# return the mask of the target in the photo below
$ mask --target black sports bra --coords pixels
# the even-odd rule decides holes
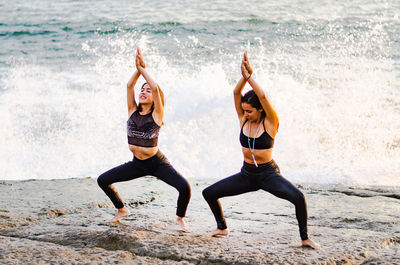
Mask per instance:
[[[273,147],[274,143],[274,139],[266,132],[265,128],[264,121],[262,121],[264,129],[264,132],[257,138],[252,138],[245,135],[244,136],[243,129],[244,125],[248,122],[246,120],[243,125],[241,129],[240,136],[240,142],[243,148],[253,148],[253,143],[254,145],[254,149],[269,149]]]
[[[137,109],[130,117],[127,122],[127,128],[128,144],[135,145],[145,147],[153,147],[157,146],[159,133],[160,129],[160,126],[156,124],[152,116],[152,112],[145,115],[141,115]]]

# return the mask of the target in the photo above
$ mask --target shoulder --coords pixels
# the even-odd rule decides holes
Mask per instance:
[[[278,130],[279,124],[279,123],[276,124],[266,119],[265,118],[263,123],[264,125],[264,130],[273,138],[275,138],[276,135]]]
[[[246,124],[248,120],[245,118],[244,119],[244,115],[240,120],[240,126],[241,128]]]
[[[135,115],[133,114],[137,113],[137,109],[135,109],[130,111],[129,110],[128,115],[129,119],[130,119]]]
[[[138,107],[135,101],[134,103],[133,101],[132,105],[128,99],[128,110],[129,116],[134,112],[137,110]]]

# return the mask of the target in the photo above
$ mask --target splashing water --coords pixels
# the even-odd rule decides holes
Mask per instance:
[[[324,20],[317,18],[306,21],[290,20],[275,22],[265,19],[253,18],[249,20],[145,24],[129,30],[117,23],[117,30],[109,34],[105,25],[96,33],[78,43],[74,59],[64,65],[53,65],[29,59],[13,59],[1,70],[0,119],[3,125],[0,129],[0,159],[1,179],[59,178],[95,176],[132,158],[127,146],[125,123],[127,118],[125,85],[134,70],[135,47],[140,46],[143,50],[149,71],[164,91],[166,98],[165,118],[159,141],[160,148],[176,168],[189,178],[221,178],[236,173],[240,168],[243,160],[238,139],[240,130],[233,104],[232,90],[240,76],[239,66],[242,52],[247,49],[255,71],[254,76],[268,94],[280,117],[280,126],[275,145],[274,156],[284,176],[298,183],[306,182],[326,184],[337,183],[348,185],[400,185],[400,115],[399,48],[393,42],[395,27],[389,30],[392,22],[343,19]]]

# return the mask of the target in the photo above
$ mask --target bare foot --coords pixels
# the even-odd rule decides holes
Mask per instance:
[[[302,246],[304,247],[308,247],[312,248],[316,250],[321,250],[321,246],[317,243],[311,240],[312,239],[308,239],[306,240],[302,240]]]
[[[111,219],[110,218],[110,222],[116,223],[117,222],[122,218],[127,217],[130,215],[130,212],[128,208],[124,206],[123,208],[118,209],[118,210],[115,216]]]
[[[227,228],[222,230],[220,229],[215,229],[215,230],[211,232],[211,236],[214,237],[223,237],[228,235],[229,234],[229,230]]]
[[[183,232],[187,233],[191,233],[192,231],[186,224],[183,218],[184,217],[179,217],[178,215],[176,223],[180,226],[183,231]]]

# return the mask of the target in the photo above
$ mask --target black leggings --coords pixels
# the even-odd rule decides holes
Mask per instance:
[[[118,182],[126,181],[138,178],[143,176],[150,175],[154,176],[177,189],[179,193],[177,204],[177,209],[176,214],[184,218],[191,195],[191,191],[190,186],[186,179],[181,176],[170,164],[165,156],[159,151],[152,157],[145,160],[140,160],[134,157],[132,161],[126,163],[116,167],[106,172],[99,176],[97,181],[99,185],[111,200],[115,207],[119,209],[124,207],[124,203],[116,190],[112,184]]]
[[[304,240],[308,239],[307,230],[307,210],[305,198],[301,191],[300,191],[280,174],[279,168],[273,160],[271,162],[256,167],[245,162],[240,173],[234,175],[224,179],[214,184],[203,190],[203,196],[208,203],[213,213],[216,220],[218,229],[225,229],[227,228],[220,203],[219,203],[218,199],[224,197],[237,195],[256,190],[262,189],[280,198],[288,200],[295,205],[296,219],[297,217],[301,239]]]

